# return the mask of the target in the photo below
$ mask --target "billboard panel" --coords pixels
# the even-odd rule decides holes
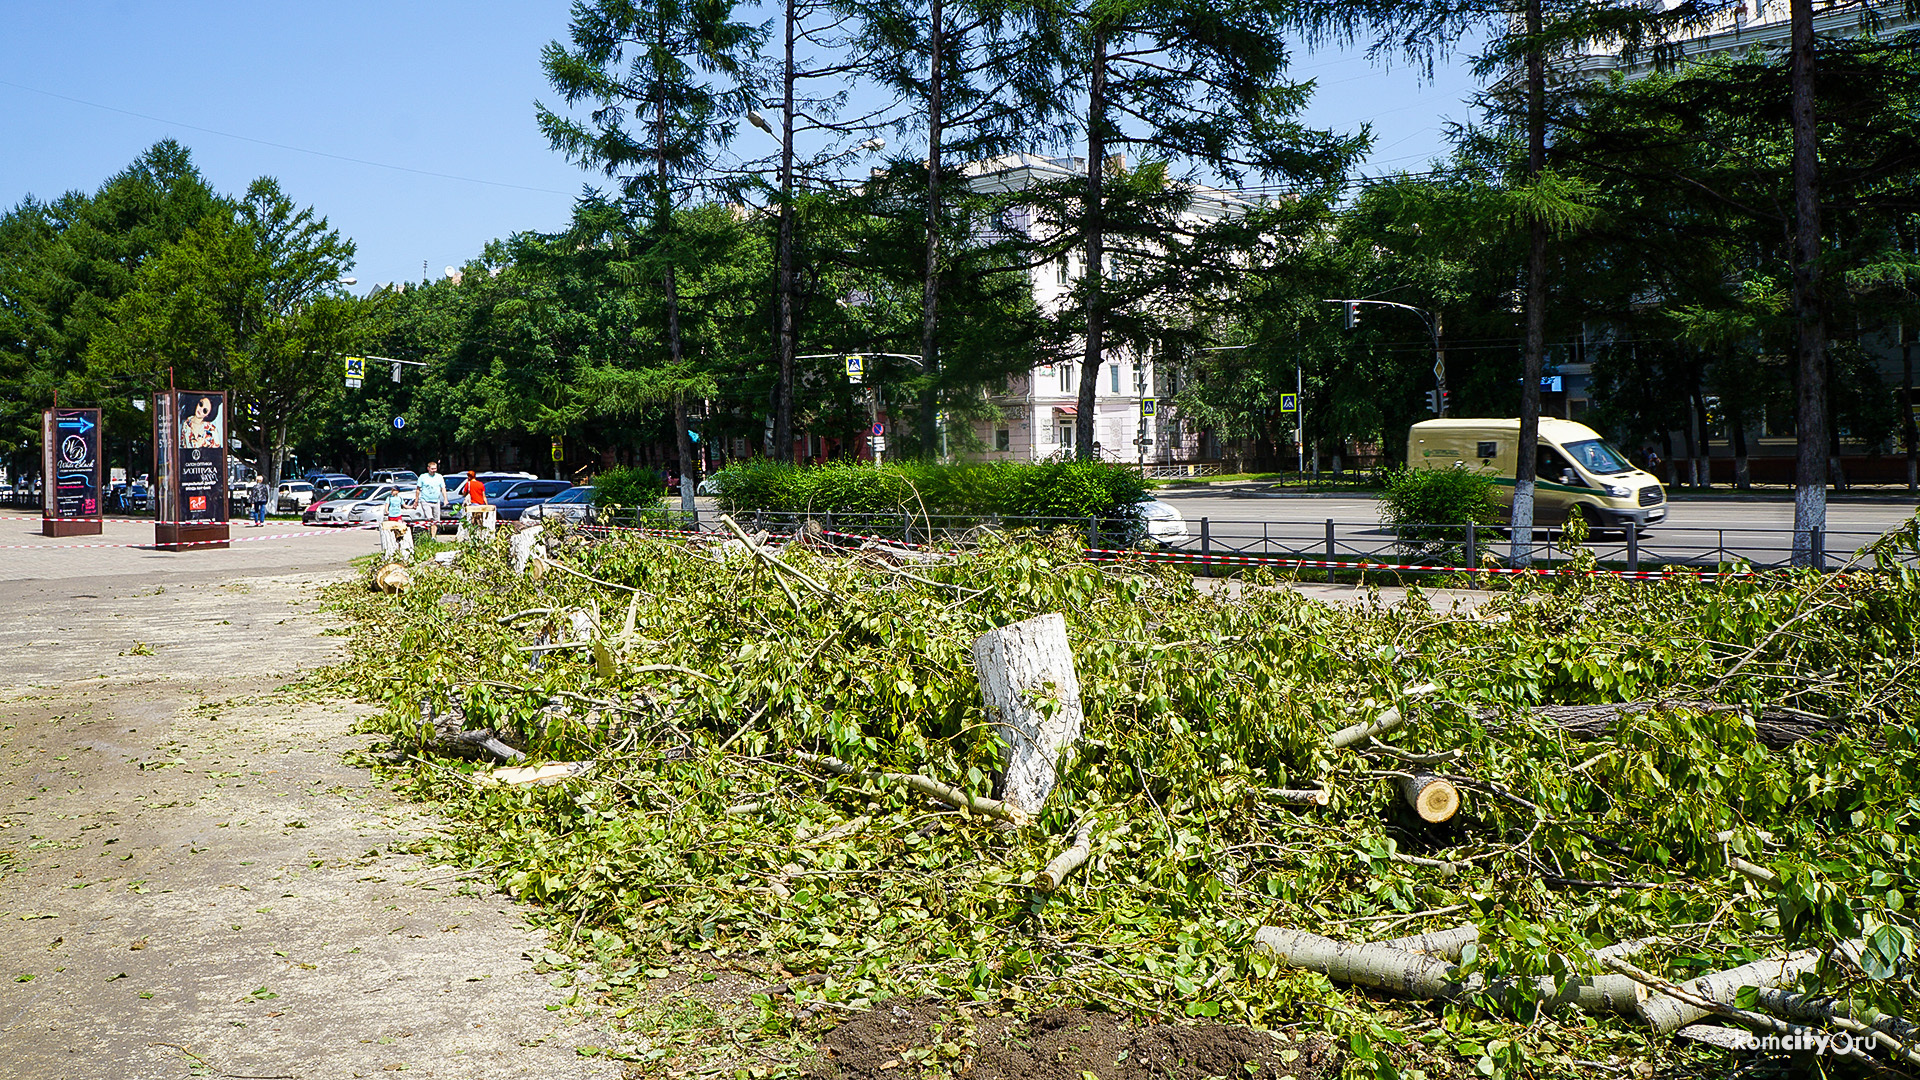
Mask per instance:
[[[224,523],[228,520],[227,431],[226,396],[223,392],[174,391],[173,407],[162,416],[171,416],[176,422],[178,487],[174,521],[185,523]]]
[[[101,442],[100,409],[54,409],[43,412],[43,517],[60,519],[99,518],[105,508],[101,484]]]

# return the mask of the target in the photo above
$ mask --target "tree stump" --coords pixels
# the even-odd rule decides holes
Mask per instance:
[[[1461,804],[1460,792],[1453,783],[1429,773],[1416,773],[1398,780],[1403,798],[1425,823],[1436,824],[1448,821],[1456,814]]]
[[[995,796],[1023,815],[1038,816],[1081,732],[1083,720],[1079,686],[1062,614],[1051,613],[1000,628],[981,636],[972,645],[972,658],[989,717],[1003,743],[1005,767],[996,785]]]

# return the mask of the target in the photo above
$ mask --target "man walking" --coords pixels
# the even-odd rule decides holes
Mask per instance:
[[[419,477],[417,496],[421,505],[423,521],[432,533],[437,535],[446,499],[446,489],[445,478],[438,471],[437,462],[427,462],[427,472]]]
[[[272,494],[272,490],[264,475],[257,475],[249,490],[249,498],[253,527],[263,526],[268,502]]]

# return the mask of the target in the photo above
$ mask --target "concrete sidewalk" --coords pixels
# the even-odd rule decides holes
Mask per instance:
[[[0,555],[0,891],[0,1077],[168,1079],[192,1075],[296,1077],[411,1075],[499,1080],[524,1076],[614,1080],[620,1066],[575,1050],[614,1043],[593,1007],[576,1008],[536,965],[548,938],[525,923],[525,909],[490,887],[489,878],[430,863],[415,847],[445,824],[396,796],[353,757],[376,740],[354,730],[369,708],[319,691],[280,689],[307,671],[345,658],[347,640],[317,607],[317,590],[377,545],[372,533],[311,530],[292,539],[236,542],[230,550],[171,553],[87,544],[151,542],[152,524],[108,525],[105,537],[61,541],[18,535],[32,524],[10,522],[0,542],[31,544]],[[236,528],[234,540],[282,530]]]

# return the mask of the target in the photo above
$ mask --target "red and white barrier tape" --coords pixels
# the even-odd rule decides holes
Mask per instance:
[[[176,543],[84,543],[64,544],[48,543],[0,545],[0,550],[37,549],[54,550],[67,550],[93,548],[128,548],[167,551],[183,547],[216,545],[329,535],[337,531],[367,531],[378,527],[374,525],[353,525],[341,530],[329,530],[325,532],[306,531],[291,533],[236,537],[220,540],[181,541]]]

